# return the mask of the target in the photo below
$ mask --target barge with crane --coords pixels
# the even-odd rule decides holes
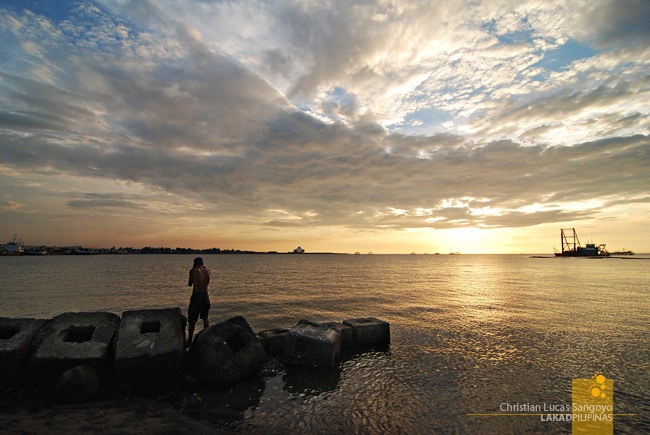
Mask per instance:
[[[610,253],[606,249],[606,244],[601,244],[597,245],[594,243],[588,243],[584,246],[581,245],[574,227],[569,229],[561,229],[561,237],[562,249],[559,253],[556,249],[555,256],[558,257],[609,257]]]

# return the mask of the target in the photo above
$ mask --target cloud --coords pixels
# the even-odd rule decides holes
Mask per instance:
[[[114,194],[87,193],[83,193],[80,198],[70,200],[66,202],[66,206],[76,209],[92,209],[99,208],[97,209],[114,208],[126,208],[131,209],[144,207],[136,202],[123,198]]]
[[[0,211],[9,213],[19,211],[23,206],[24,205],[20,203],[9,199],[3,199],[5,198],[1,199],[0,200]]]
[[[55,17],[28,10],[3,10],[0,32],[9,43],[0,47],[0,59],[11,59],[0,70],[0,147],[4,165],[30,171],[146,185],[147,193],[120,195],[96,191],[66,193],[64,204],[75,211],[99,209],[126,211],[170,208],[181,217],[188,206],[197,215],[266,228],[321,228],[335,226],[361,232],[393,228],[519,227],[598,216],[609,206],[645,202],[650,182],[648,171],[648,52],[639,41],[646,37],[627,5],[606,24],[567,26],[580,7],[564,2],[466,2],[219,2],[195,2],[190,9],[181,2],[107,2],[74,6]],[[546,55],[565,46],[572,37],[608,49],[563,59],[555,70],[543,64]],[[582,18],[603,17],[613,4],[597,2]],[[625,50],[613,47],[632,31],[634,40]],[[525,209],[539,203],[540,209]]]
[[[577,75],[572,67],[565,75],[544,68],[539,62],[566,46],[572,35],[584,41],[605,38],[611,27],[621,33],[634,32],[634,23],[643,21],[632,13],[634,5],[619,8],[617,2],[590,2],[588,9],[575,2],[526,2],[497,1],[478,4],[474,2],[374,2],[359,4],[348,2],[307,3],[296,1],[264,2],[206,2],[195,8],[186,8],[174,2],[156,2],[157,8],[145,3],[134,3],[141,11],[137,16],[155,17],[167,27],[183,27],[166,17],[173,16],[181,23],[192,23],[207,48],[213,53],[235,59],[248,69],[257,72],[300,107],[309,104],[310,112],[334,121],[347,121],[361,115],[370,115],[382,125],[400,125],[409,114],[425,108],[434,107],[459,119],[459,125],[474,118],[489,119],[517,100],[526,107],[536,100],[541,87],[541,98],[553,98],[556,90],[601,81],[597,73],[617,74],[623,65],[630,71],[630,58],[620,58],[614,66],[611,52],[594,60],[589,70]],[[615,20],[592,20],[594,14],[599,17],[616,7]],[[341,98],[333,103],[332,94],[342,91],[350,104],[340,105]],[[645,71],[642,61],[633,71]],[[636,6],[642,17],[646,7]],[[577,140],[590,140],[594,137],[583,137]],[[494,139],[505,137],[495,133]]]
[[[580,5],[581,13],[575,15],[575,25],[570,28],[575,37],[593,42],[597,46],[610,49],[622,46],[631,47],[647,47],[650,43],[650,30],[647,24],[650,20],[650,4],[643,0],[632,0],[623,2],[612,0],[606,1],[590,2]]]

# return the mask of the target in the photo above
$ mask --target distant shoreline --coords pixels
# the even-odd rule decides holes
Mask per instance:
[[[210,248],[206,249],[182,248],[157,248],[151,247],[135,248],[131,247],[121,248],[94,248],[79,246],[25,246],[23,252],[9,254],[4,252],[4,245],[0,245],[0,256],[5,257],[74,255],[72,256],[105,255],[293,255],[297,256],[304,255],[400,255],[436,256],[462,255],[455,252],[447,254],[437,253],[433,254],[424,252],[420,253],[370,253],[320,252],[302,252],[256,251],[233,249]],[[520,255],[532,258],[557,258],[553,255],[549,254],[514,253],[501,253],[479,254],[468,253],[463,255]],[[607,258],[630,259],[644,259],[638,257],[648,257],[650,253],[640,253],[632,255],[612,255]]]
[[[300,255],[352,255],[347,253],[325,252],[301,252],[255,251],[213,248],[209,249],[175,248],[152,248],[148,247],[142,248],[89,248],[77,246],[75,247],[48,247],[44,246],[34,247],[24,247],[24,252],[10,253],[2,253],[1,256],[47,256],[70,255],[84,256],[89,255],[197,255]]]

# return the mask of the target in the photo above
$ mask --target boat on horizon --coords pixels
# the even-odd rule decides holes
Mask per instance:
[[[611,252],[611,255],[628,255],[632,256],[636,254],[634,252],[630,250],[626,250],[625,248],[622,249],[624,250]]]
[[[555,250],[555,257],[609,257],[610,253],[606,251],[605,244],[588,243],[583,247],[580,243],[574,227],[569,229],[561,229],[561,237],[562,249],[561,253]]]
[[[13,240],[6,243],[3,247],[2,251],[2,255],[20,255],[24,254],[24,243],[22,239],[18,241],[15,234]]]

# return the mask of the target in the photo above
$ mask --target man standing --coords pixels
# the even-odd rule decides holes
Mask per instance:
[[[210,280],[210,270],[205,267],[201,256],[194,259],[193,267],[189,272],[189,277],[188,286],[193,287],[192,294],[188,310],[188,314],[189,332],[187,345],[190,346],[192,342],[195,326],[199,316],[203,321],[204,330],[209,326],[208,315],[210,307],[210,302],[208,292],[208,287]]]

